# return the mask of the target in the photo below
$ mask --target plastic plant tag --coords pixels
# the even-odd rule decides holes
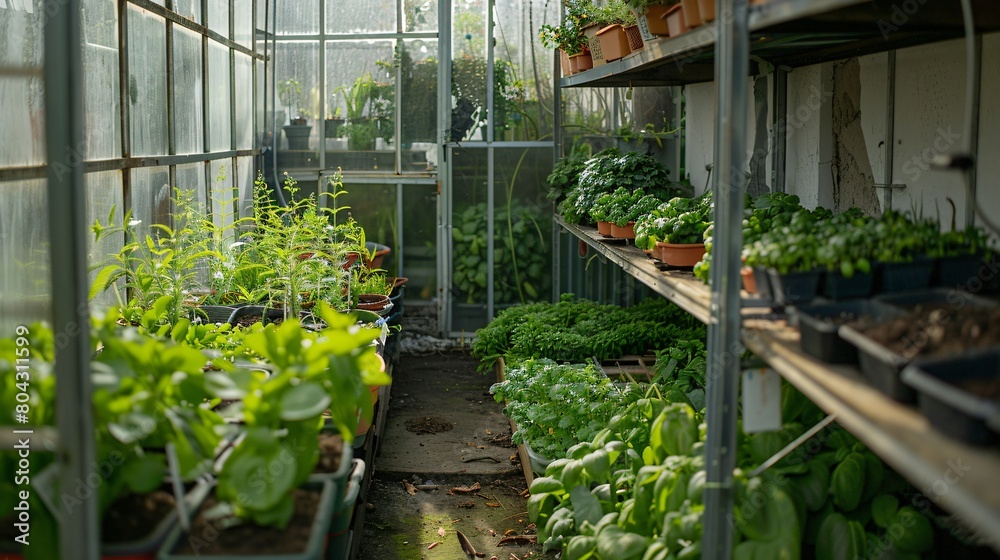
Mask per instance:
[[[776,372],[768,368],[755,368],[742,371],[742,393],[743,429],[745,433],[751,433],[773,431],[780,429],[782,425],[781,416],[781,378]]]

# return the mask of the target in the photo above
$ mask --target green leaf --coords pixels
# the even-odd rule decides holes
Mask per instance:
[[[331,400],[330,395],[318,384],[310,382],[305,382],[291,388],[282,396],[280,405],[281,409],[280,416],[283,421],[299,421],[320,416],[329,405]]]
[[[132,493],[141,494],[148,494],[159,488],[163,483],[166,470],[166,462],[163,454],[146,454],[126,462],[121,468],[121,479],[124,484]]]
[[[284,451],[278,439],[266,428],[251,428],[246,431],[245,439],[236,447],[223,466],[218,479],[217,493],[219,497],[249,511],[264,512],[276,507],[293,489],[296,475],[295,458]]]
[[[899,502],[897,498],[890,494],[881,494],[873,499],[871,505],[872,517],[878,527],[887,528],[896,521],[896,516],[899,506]]]
[[[585,521],[593,525],[599,521],[603,515],[603,511],[600,502],[597,497],[590,493],[587,487],[581,485],[577,485],[570,491],[570,498],[574,513],[574,517],[578,528],[582,526]]]

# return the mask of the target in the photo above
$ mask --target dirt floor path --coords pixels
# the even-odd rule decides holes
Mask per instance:
[[[540,546],[532,544],[534,529],[528,521],[526,507],[526,485],[514,447],[510,442],[510,427],[501,407],[488,393],[495,376],[476,373],[477,361],[461,352],[424,356],[402,356],[395,369],[387,425],[375,464],[374,478],[369,491],[360,554],[362,560],[468,560],[457,533],[461,532],[482,559],[510,560],[540,557]]]

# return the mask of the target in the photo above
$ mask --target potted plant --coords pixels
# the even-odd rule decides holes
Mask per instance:
[[[391,307],[389,297],[393,287],[386,279],[385,273],[368,269],[358,268],[353,273],[353,278],[351,286],[352,298],[352,308],[374,311],[384,317]]]
[[[308,112],[301,107],[301,86],[298,80],[294,78],[290,78],[278,84],[278,96],[288,112],[290,119],[289,125],[283,127],[290,150],[309,150],[308,142],[312,127],[307,122]],[[293,106],[296,112],[294,118],[292,111]]]
[[[326,118],[324,132],[325,138],[338,138],[341,128],[346,121],[341,115],[341,111],[340,107],[336,107],[330,115]]]
[[[654,256],[670,266],[686,267],[693,266],[700,261],[706,252],[704,241],[705,234],[711,224],[713,206],[710,191],[697,199],[675,198],[662,204],[635,225],[637,246],[655,250]]]
[[[541,27],[539,34],[542,45],[548,48],[559,48],[567,55],[570,67],[570,73],[575,73],[593,67],[593,59],[590,55],[584,28],[588,27],[591,23],[593,6],[589,0],[569,0],[564,3],[564,16],[563,23],[559,25],[546,24]]]
[[[595,19],[603,26],[595,33],[600,42],[604,59],[609,62],[622,58],[632,52],[628,36],[625,29],[636,25],[636,19],[634,14],[622,0],[612,0],[600,8]],[[638,44],[641,49],[642,42],[640,37]]]
[[[669,36],[669,31],[664,16],[671,6],[677,4],[679,0],[629,0],[625,3],[632,11],[644,40],[652,40],[659,36]]]

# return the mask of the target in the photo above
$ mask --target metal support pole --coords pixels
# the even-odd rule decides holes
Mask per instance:
[[[450,139],[451,95],[451,56],[452,46],[451,23],[451,0],[439,0],[438,11],[438,49],[439,53],[438,78],[438,159],[438,211],[437,290],[439,305],[439,325],[442,333],[449,333],[451,329],[451,296],[448,289],[450,282],[450,259],[452,239],[450,226],[451,220],[451,187],[452,179],[450,171],[452,156],[450,148],[446,146]]]
[[[714,184],[716,243],[711,272],[711,316],[708,328],[707,411],[708,427],[705,462],[707,477],[704,499],[706,505],[702,558],[715,560],[731,557],[733,529],[727,520],[733,509],[733,473],[736,463],[736,440],[740,353],[740,256],[742,244],[743,191],[746,181],[745,168],[749,59],[748,0],[717,0],[719,36],[715,49],[715,80],[717,91],[715,145],[717,162]]]
[[[883,178],[883,184],[891,187],[884,189],[883,211],[893,209],[893,188],[891,188],[893,176],[895,137],[894,132],[894,108],[896,84],[896,50],[890,50],[887,54],[886,86],[885,129],[885,152]]]
[[[487,150],[487,213],[488,217],[487,226],[487,320],[491,320],[494,316],[495,300],[495,245],[494,241],[495,229],[495,184],[494,177],[495,155],[493,146],[495,126],[495,108],[496,102],[494,98],[495,80],[494,67],[495,63],[494,50],[494,15],[495,4],[494,0],[487,0],[487,25],[486,34],[487,64],[486,89],[487,111],[487,128],[486,132]]]
[[[973,74],[972,114],[974,117],[971,122],[970,136],[968,146],[974,162],[978,160],[979,124],[982,72],[983,63],[982,50],[982,35],[977,35],[975,39],[976,59],[979,63],[975,66]],[[977,190],[977,165],[973,165],[968,171],[966,179],[969,183],[969,195],[966,199],[965,220],[965,227],[972,227],[975,223],[975,209]]]
[[[83,73],[80,0],[67,0],[61,8],[48,15],[44,31],[45,127],[48,168],[48,224],[50,244],[53,322],[54,332],[65,337],[66,344],[57,345],[55,359],[58,443],[56,458],[60,468],[60,488],[68,489],[87,479],[96,455],[91,404],[90,359],[91,354],[88,301],[87,236],[86,192],[82,165],[52,166],[53,162],[64,161],[66,154],[75,152],[83,141]],[[62,558],[88,560],[98,558],[99,529],[97,499],[84,499],[73,514],[64,513],[60,530],[60,554]]]
[[[778,66],[773,74],[774,80],[773,107],[772,118],[773,125],[772,148],[773,152],[772,169],[772,188],[774,192],[785,192],[787,132],[787,83],[788,71],[786,67]]]

